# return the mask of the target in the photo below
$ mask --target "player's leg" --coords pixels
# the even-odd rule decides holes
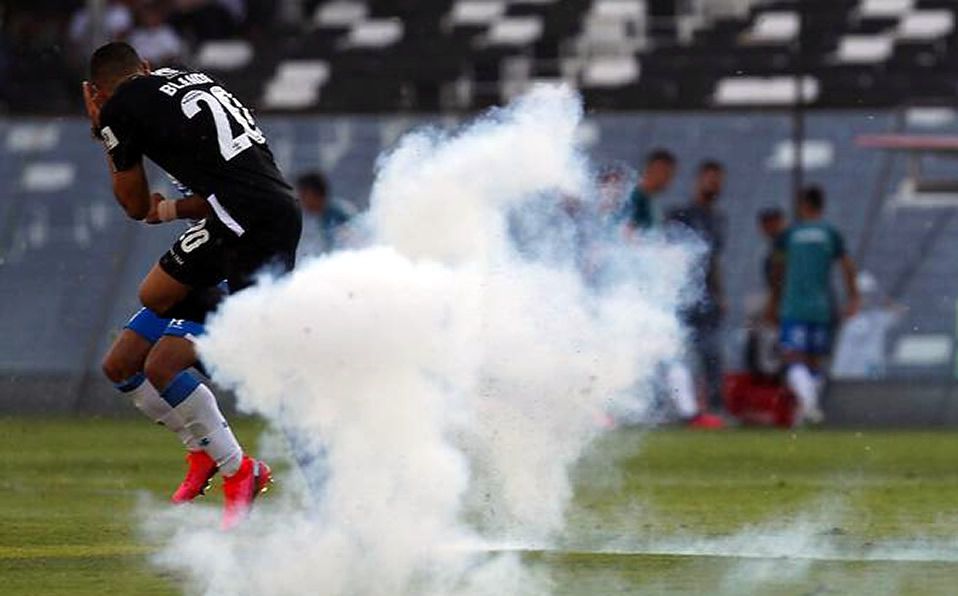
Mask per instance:
[[[219,407],[216,399],[209,387],[187,369],[187,365],[196,358],[193,342],[189,338],[203,334],[202,324],[183,320],[173,320],[167,332],[150,353],[146,363],[146,374],[151,381],[162,387],[161,396],[182,418],[216,469],[206,469],[210,477],[218,469],[224,477],[225,513],[223,523],[225,528],[232,527],[245,516],[256,495],[266,490],[272,479],[269,467],[264,463],[245,454]],[[197,470],[196,482],[203,481],[202,470]],[[190,476],[183,483],[190,484]]]
[[[188,370],[196,357],[193,343],[184,336],[166,335],[158,342],[147,358],[145,369],[148,379],[161,389],[160,395],[171,408],[181,416],[203,450],[214,460],[221,471],[228,476],[239,468],[243,452],[219,408],[213,393],[198,377]],[[174,321],[171,325],[180,327],[186,333],[202,333],[200,324],[183,321]]]
[[[203,221],[184,232],[146,277],[140,287],[140,299],[144,305],[171,318],[162,338],[152,347],[144,365],[144,372],[149,382],[159,390],[160,397],[181,420],[202,450],[188,457],[189,467],[186,478],[174,494],[174,502],[188,501],[202,493],[212,476],[218,471],[227,475],[236,472],[242,465],[243,453],[219,409],[212,391],[188,370],[197,364],[197,356],[190,337],[201,334],[206,315],[215,308],[223,295],[218,283],[226,276],[228,256],[226,248],[227,240],[217,228]]]
[[[821,421],[822,417],[819,401],[819,387],[814,375],[810,366],[811,344],[811,325],[801,322],[785,321],[782,326],[782,336],[783,358],[786,364],[785,374],[786,384],[798,401],[797,424],[806,422],[817,423]]]
[[[237,260],[237,239],[231,231],[214,221],[204,221],[186,231],[149,274],[141,287],[141,301],[171,316],[172,320],[163,337],[150,352],[145,365],[146,376],[160,390],[160,394],[183,419],[214,466],[223,474],[226,503],[224,526],[230,527],[243,518],[256,494],[265,489],[271,479],[268,466],[245,455],[208,386],[188,370],[197,357],[191,338],[201,335],[206,314],[214,309],[221,296],[217,288],[221,280],[230,277],[233,265]],[[206,293],[194,288],[209,288]]]
[[[146,378],[143,372],[146,359],[154,344],[162,335],[169,321],[144,308],[134,315],[117,338],[104,358],[102,368],[104,373],[120,392],[128,396],[136,408],[153,421],[164,426],[177,435],[189,451],[197,451],[199,447],[194,438],[183,422]]]
[[[685,421],[690,421],[700,412],[693,377],[687,364],[678,359],[674,359],[663,363],[667,392],[679,416]]]
[[[156,264],[147,275],[141,284],[139,291],[139,298],[144,307],[169,318],[170,312],[188,297],[193,287],[180,281],[167,272],[161,264]]]
[[[698,338],[698,346],[702,368],[703,380],[706,392],[706,399],[707,409],[715,414],[725,411],[723,392],[723,372],[720,322],[717,316],[714,320],[710,318],[703,326]]]
[[[216,302],[202,303],[210,295],[205,291],[215,289],[228,275],[228,231],[223,231],[220,226],[201,220],[182,234],[145,277],[139,289],[139,299],[144,306],[165,317],[187,319],[204,317],[207,311],[215,308]],[[185,302],[191,308],[191,312],[183,312]],[[222,296],[214,295],[216,301]],[[207,308],[206,312],[197,307]]]
[[[816,404],[817,408],[814,422],[819,423],[824,422],[824,411],[821,405],[822,398],[827,384],[826,369],[825,363],[831,352],[832,342],[832,329],[830,324],[814,324],[811,330],[811,343],[807,360],[808,366],[815,382],[817,400]]]
[[[271,229],[244,235],[242,242],[237,242],[230,246],[229,273],[227,280],[231,293],[238,292],[253,285],[256,276],[266,270],[279,275],[291,271],[295,263],[295,254],[301,227],[299,212],[293,206],[292,217],[287,218],[281,212],[270,218]],[[229,528],[245,517],[256,496],[264,491],[271,479],[269,467],[265,463],[244,455],[240,470],[235,474],[224,479],[224,527]],[[280,430],[288,440],[296,462],[303,473],[314,496],[319,495],[325,480],[325,454],[313,436],[300,430],[294,419],[280,421]]]

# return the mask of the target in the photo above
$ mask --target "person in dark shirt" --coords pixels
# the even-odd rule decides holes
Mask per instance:
[[[768,245],[767,253],[763,259],[762,266],[762,271],[763,279],[766,285],[766,289],[771,290],[773,281],[773,274],[775,254],[775,242],[782,232],[784,232],[788,224],[784,211],[780,208],[776,207],[771,207],[760,210],[757,223],[760,231],[766,240]]]
[[[745,309],[748,322],[748,330],[745,351],[745,362],[749,371],[753,376],[766,380],[775,380],[781,371],[781,360],[779,348],[779,333],[777,325],[771,324],[764,317],[773,290],[776,253],[775,243],[780,234],[785,231],[788,224],[784,211],[777,207],[768,207],[758,212],[757,221],[758,230],[767,243],[767,251],[762,261],[761,272],[764,285],[762,294]]]
[[[666,149],[655,149],[647,155],[643,172],[636,186],[632,191],[626,204],[624,217],[629,231],[648,230],[660,227],[663,222],[661,206],[656,202],[655,197],[669,188],[674,178],[677,162],[675,156]]]
[[[147,317],[132,320],[111,351],[123,354],[122,366],[103,366],[109,377],[136,402],[148,403],[155,420],[184,427],[199,448],[188,455],[190,470],[173,500],[183,503],[201,494],[214,474],[224,474],[225,526],[230,527],[244,517],[255,496],[269,485],[270,471],[264,463],[245,455],[223,416],[210,389],[187,369],[198,364],[193,339],[204,332],[204,319],[222,295],[221,283],[232,293],[252,285],[256,273],[268,266],[284,272],[293,268],[302,219],[292,188],[279,172],[262,132],[241,102],[205,73],[167,68],[153,71],[129,44],[114,42],[98,48],[90,60],[91,81],[83,83],[84,98],[95,136],[102,141],[108,154],[113,190],[119,203],[131,218],[153,224],[181,219],[199,220],[179,237],[148,274],[138,292]],[[147,157],[196,194],[174,201],[150,192],[142,158]],[[168,320],[165,329],[154,329]]]
[[[706,244],[704,290],[701,298],[684,312],[684,318],[692,333],[691,337],[692,345],[705,384],[708,407],[715,412],[722,411],[724,404],[722,386],[721,325],[725,304],[720,265],[720,257],[725,241],[725,215],[716,207],[723,188],[725,171],[721,163],[708,159],[699,166],[693,200],[689,205],[670,211],[668,221],[690,229]]]

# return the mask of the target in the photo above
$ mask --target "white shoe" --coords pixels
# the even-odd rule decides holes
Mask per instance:
[[[819,425],[823,423],[825,418],[823,411],[817,407],[806,409],[800,409],[795,418],[795,427],[810,425]]]

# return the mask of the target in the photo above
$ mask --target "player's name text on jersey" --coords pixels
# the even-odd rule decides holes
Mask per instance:
[[[195,85],[209,83],[213,83],[213,79],[202,73],[189,73],[181,76],[174,80],[163,85],[158,89],[162,92],[172,97],[180,90]]]

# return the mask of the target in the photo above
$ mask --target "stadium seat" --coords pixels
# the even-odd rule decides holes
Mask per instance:
[[[377,19],[358,22],[353,25],[345,39],[345,47],[374,48],[384,48],[394,45],[403,38],[403,23],[397,19]]]
[[[582,72],[582,84],[586,87],[596,88],[605,87],[620,87],[633,83],[639,79],[639,65],[635,57],[631,55],[625,56],[600,56],[588,59]]]
[[[320,88],[330,78],[329,67],[327,63],[319,60],[299,60],[297,61],[287,61],[280,64],[274,77],[267,85],[265,96],[263,101],[265,106],[274,109],[286,110],[291,109],[301,109],[313,106],[318,102]]]
[[[249,65],[252,60],[254,51],[252,45],[246,40],[215,40],[206,42],[201,45],[196,57],[197,65],[201,68],[220,71],[233,71],[241,69]]]
[[[848,64],[872,64],[884,62],[891,57],[894,49],[894,37],[885,33],[879,35],[847,35],[841,39],[835,57],[836,62]]]
[[[454,26],[463,26],[486,25],[494,22],[505,15],[506,5],[505,1],[491,0],[457,0],[453,5],[450,20]]]
[[[526,46],[532,44],[541,37],[543,30],[543,25],[540,18],[532,16],[524,17],[509,17],[495,21],[489,29],[484,42],[491,45]]]
[[[896,34],[899,39],[906,40],[931,40],[941,38],[953,32],[955,28],[955,13],[950,10],[930,10],[910,13],[904,16],[899,24]]]
[[[757,15],[750,30],[743,34],[743,41],[747,43],[760,44],[785,44],[793,42],[798,36],[800,25],[799,15],[792,11],[768,11]]]
[[[798,95],[795,77],[729,77],[719,81],[714,93],[714,101],[716,105],[725,106],[760,105],[768,106],[781,105],[795,105]],[[802,77],[802,100],[807,103],[814,102],[820,93],[817,79],[810,77]]]
[[[320,4],[317,8],[313,20],[316,25],[320,27],[330,28],[349,27],[365,19],[368,12],[368,8],[364,3],[360,2],[345,0],[335,0],[337,1]]]
[[[915,0],[862,0],[861,4],[857,12],[860,17],[901,17],[914,9]]]

